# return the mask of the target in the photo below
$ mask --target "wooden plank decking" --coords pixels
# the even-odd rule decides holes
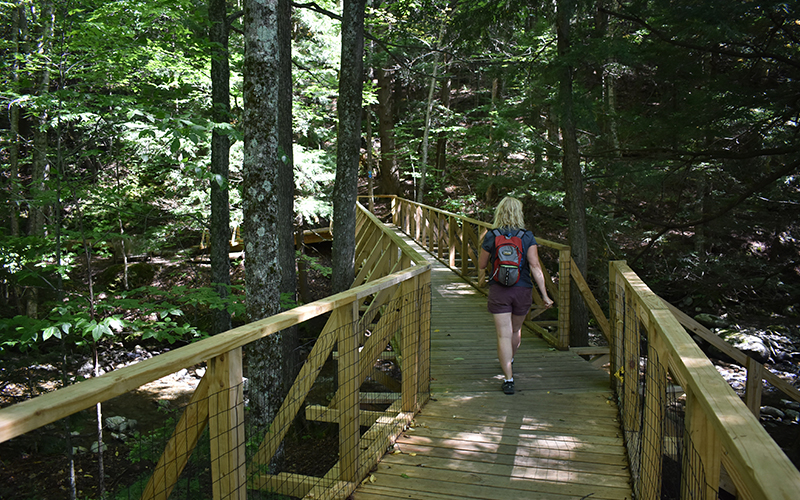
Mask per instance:
[[[414,425],[401,435],[396,444],[394,453],[384,456],[377,469],[352,496],[353,500],[394,499],[442,500],[447,499],[556,499],[579,498],[620,500],[631,498],[630,477],[615,404],[611,397],[608,375],[572,353],[556,351],[530,331],[524,331],[522,345],[514,363],[516,395],[504,395],[500,389],[502,377],[497,358],[493,321],[486,309],[486,297],[432,258],[434,265],[432,276],[431,362],[432,396],[415,420]]]

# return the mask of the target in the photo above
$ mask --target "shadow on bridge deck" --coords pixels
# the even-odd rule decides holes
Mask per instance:
[[[502,375],[497,358],[493,319],[486,309],[486,297],[432,258],[431,375],[431,399],[416,417],[413,425],[398,438],[394,452],[384,456],[378,467],[352,495],[353,500],[405,498],[410,499],[542,499],[583,498],[620,500],[632,497],[625,449],[607,374],[572,353],[555,350],[527,329],[514,364],[516,395],[506,395],[500,390]],[[422,255],[427,253],[408,240]]]

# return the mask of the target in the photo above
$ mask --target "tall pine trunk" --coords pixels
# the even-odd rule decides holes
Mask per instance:
[[[30,193],[32,201],[30,205],[28,235],[33,236],[45,236],[45,230],[46,216],[49,210],[45,197],[50,167],[48,161],[48,116],[46,110],[41,110],[35,119],[36,123],[33,132],[32,172],[30,188]],[[48,94],[50,85],[50,69],[48,62],[51,52],[54,24],[52,0],[46,0],[41,3],[41,28],[37,50],[39,58],[44,61],[43,65],[36,73],[36,91],[39,96]],[[26,315],[32,318],[38,318],[38,309],[39,295],[36,283],[28,292],[26,304]]]
[[[230,230],[229,185],[230,137],[216,128],[212,132],[211,153],[211,167],[212,179],[210,184],[211,200],[210,252],[211,256],[211,279],[219,296],[225,299],[228,295],[231,282],[229,254],[230,250]],[[210,26],[209,35],[212,46],[211,63],[212,98],[212,120],[217,123],[227,123],[230,119],[230,75],[228,51],[229,27],[227,17],[226,0],[209,0],[209,10]],[[214,333],[221,333],[231,328],[231,318],[227,309],[216,309],[214,315]]]
[[[278,39],[279,49],[278,92],[278,135],[280,158],[278,163],[279,243],[279,260],[282,272],[280,289],[281,295],[293,303],[297,300],[297,276],[294,237],[294,180],[292,116],[293,88],[291,50],[291,15],[292,9],[291,0],[278,0]],[[282,332],[284,367],[284,380],[286,384],[291,383],[294,379],[299,366],[299,346],[298,329],[293,327]],[[285,386],[283,392],[288,392],[289,387]]]
[[[573,0],[558,0],[557,27],[558,34],[557,47],[560,58],[559,91],[559,103],[561,107],[562,165],[568,214],[569,234],[569,242],[573,259],[579,271],[586,277],[588,257],[587,232],[584,191],[584,181],[581,167],[573,105],[572,69],[566,61],[570,52],[570,24],[574,7]],[[570,346],[588,346],[588,311],[577,286],[572,281],[570,291]]]
[[[387,70],[379,67],[375,70],[378,87],[377,94],[378,99],[377,112],[380,143],[380,159],[379,163],[380,177],[380,184],[383,194],[400,194],[400,183],[396,160],[395,143],[393,129],[394,124],[393,115],[393,95],[392,88],[393,78]]]
[[[334,211],[332,264],[333,268],[333,289],[334,293],[348,289],[351,285],[354,277],[355,229],[358,171],[360,155],[362,103],[364,30],[365,0],[344,0],[342,22],[342,44],[340,82],[339,81],[337,164],[333,200]]]

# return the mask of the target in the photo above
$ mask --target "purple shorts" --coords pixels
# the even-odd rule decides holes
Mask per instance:
[[[497,285],[491,284],[488,296],[488,310],[491,314],[510,313],[516,316],[523,316],[527,314],[531,307],[532,303],[532,289],[527,287],[508,287],[501,285]]]

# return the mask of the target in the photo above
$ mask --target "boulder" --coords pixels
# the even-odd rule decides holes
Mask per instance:
[[[761,414],[766,416],[770,416],[776,418],[781,418],[779,419],[785,418],[786,414],[782,411],[776,408],[769,406],[761,406]]]
[[[704,326],[708,328],[723,328],[728,327],[730,323],[721,317],[710,314],[704,313],[700,313],[693,318],[698,322]]]
[[[743,330],[723,329],[716,333],[720,338],[724,340],[741,351],[749,355],[757,361],[761,363],[766,363],[770,361],[772,354],[768,344],[765,340],[758,336]]]
[[[138,423],[136,420],[127,418],[122,416],[116,416],[112,417],[107,417],[105,420],[105,427],[111,431],[118,433],[123,433],[132,431]]]

